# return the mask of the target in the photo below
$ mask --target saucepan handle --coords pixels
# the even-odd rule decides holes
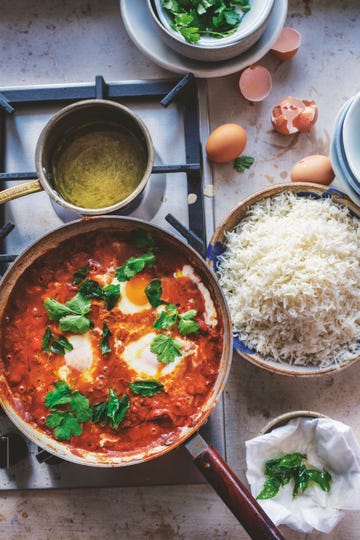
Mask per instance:
[[[186,443],[187,450],[192,454],[194,461],[198,468],[235,516],[253,540],[284,540],[284,537],[248,490],[230,468],[214,447],[210,446],[198,434]]]
[[[0,191],[0,204],[4,203],[19,197],[25,196],[25,195],[44,190],[39,180],[36,180],[28,182],[22,184],[16,185],[7,189]]]

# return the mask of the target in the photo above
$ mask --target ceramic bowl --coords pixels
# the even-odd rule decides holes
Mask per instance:
[[[330,158],[336,177],[341,182],[341,187],[356,204],[360,205],[360,152],[357,148],[357,142],[360,135],[360,94],[352,97],[345,102],[337,113],[334,123],[330,146]]]
[[[161,0],[146,0],[149,13],[155,23],[161,38],[171,49],[184,56],[193,59],[201,61],[210,61],[214,62],[226,60],[233,58],[243,53],[251,47],[260,37],[265,30],[270,18],[271,13],[274,5],[274,0],[252,0],[250,11],[245,14],[240,24],[235,33],[230,36],[218,39],[209,37],[201,37],[199,41],[195,44],[188,43],[179,32],[175,31],[171,26],[171,22],[162,4]]]
[[[358,93],[352,100],[349,106],[343,121],[342,134],[343,149],[346,156],[349,168],[360,184],[360,149],[359,145],[360,135],[360,93]]]
[[[285,191],[290,191],[301,197],[307,197],[315,199],[330,198],[336,203],[348,207],[352,214],[360,218],[360,208],[343,192],[316,184],[308,183],[289,183],[287,184],[278,184],[265,189],[250,196],[234,207],[217,228],[211,238],[207,251],[207,262],[217,274],[219,270],[220,258],[226,248],[226,233],[233,230],[242,220],[251,206],[262,200],[273,197]],[[234,334],[233,339],[233,347],[240,357],[270,372],[283,375],[302,377],[318,376],[327,373],[337,372],[360,359],[360,354],[354,359],[322,367],[314,365],[297,365],[264,358],[254,350],[252,350],[240,339],[238,335]]]

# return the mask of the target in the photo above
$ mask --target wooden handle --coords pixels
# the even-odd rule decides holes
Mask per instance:
[[[28,182],[22,184],[11,187],[0,192],[0,204],[2,204],[16,198],[24,196],[28,194],[41,191],[43,188],[39,180],[36,180]]]
[[[194,459],[195,464],[242,525],[249,535],[254,540],[285,540],[284,537],[248,490],[231,470],[215,448],[208,446],[205,450]]]

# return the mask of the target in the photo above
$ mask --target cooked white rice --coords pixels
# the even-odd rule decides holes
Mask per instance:
[[[247,347],[254,350],[263,358],[294,364],[325,366],[355,358],[360,352],[360,220],[350,214],[347,208],[337,205],[330,199],[312,199],[298,196],[289,191],[261,201],[251,206],[246,215],[236,229],[226,234],[226,250],[219,260],[219,279],[229,306],[235,332]]]

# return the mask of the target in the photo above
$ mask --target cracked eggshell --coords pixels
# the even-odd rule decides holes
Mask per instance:
[[[285,135],[293,134],[299,132],[309,132],[317,120],[318,114],[317,104],[314,101],[302,100],[288,96],[280,101],[272,110],[271,120],[274,130]]]
[[[284,27],[276,41],[270,51],[273,55],[282,60],[288,60],[292,58],[297,52],[300,46],[302,38],[301,34],[296,30],[290,27]]]
[[[251,102],[258,102],[264,100],[269,94],[272,88],[272,78],[268,69],[260,65],[254,65],[245,69],[241,74],[239,80],[239,88],[242,95]]]

